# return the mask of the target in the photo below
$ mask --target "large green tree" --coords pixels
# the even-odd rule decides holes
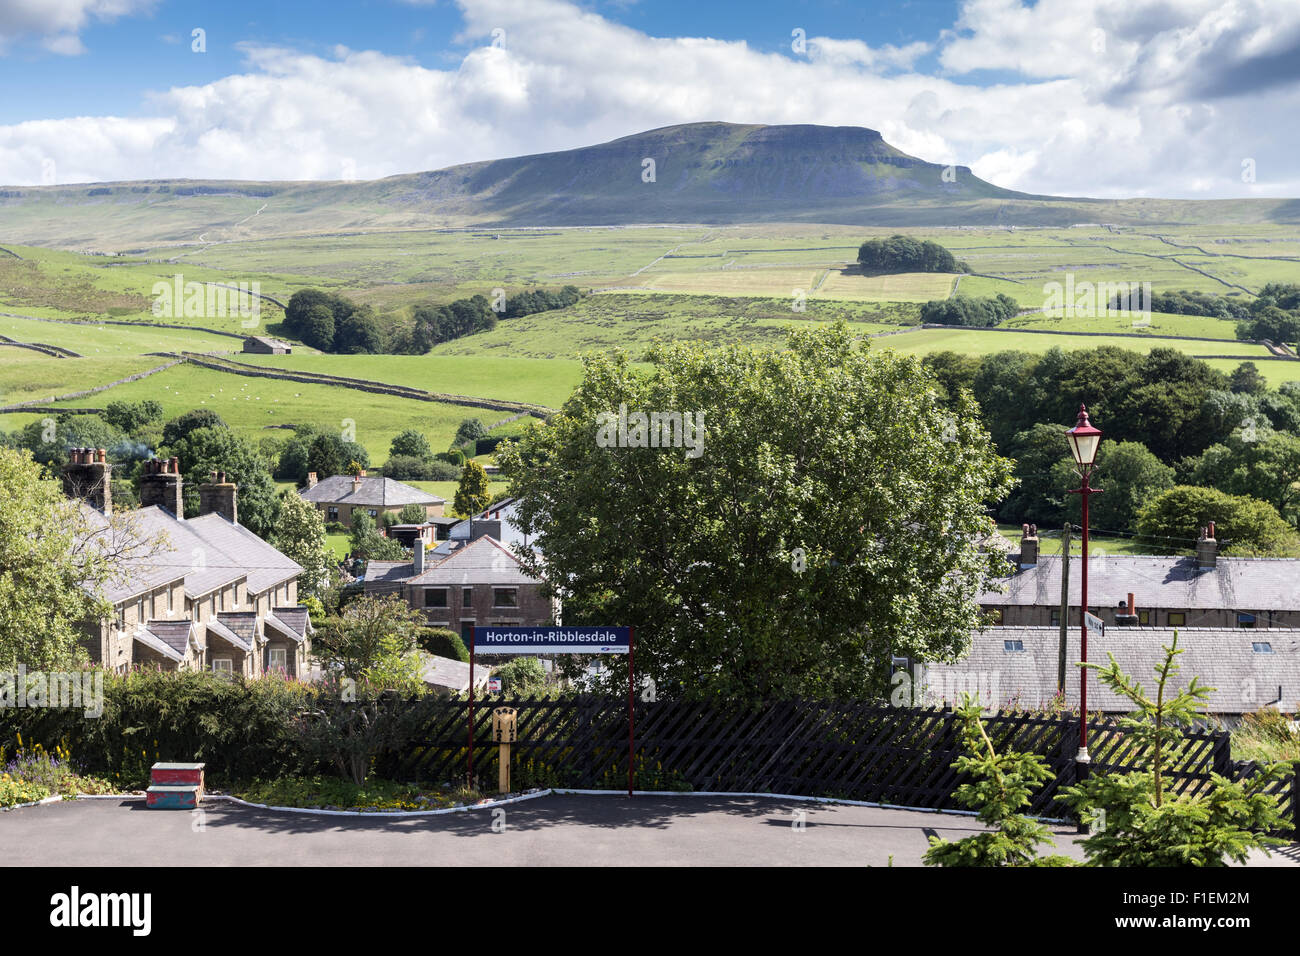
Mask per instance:
[[[328,547],[323,516],[319,510],[304,499],[293,489],[287,489],[280,495],[280,504],[270,538],[271,544],[304,568],[299,580],[299,593],[303,596],[316,596],[328,590],[332,583],[332,572],[335,562],[333,554]]]
[[[1227,443],[1210,446],[1192,468],[1192,482],[1235,495],[1247,495],[1269,503],[1294,525],[1300,524],[1300,437],[1290,433],[1268,431],[1259,433],[1245,431],[1234,434]]]
[[[457,515],[467,517],[485,509],[491,501],[488,478],[482,465],[475,461],[468,459],[463,467],[459,483],[453,501],[453,508]]]
[[[1152,499],[1175,485],[1175,470],[1163,463],[1143,445],[1137,442],[1104,442],[1100,445],[1092,483],[1105,491],[1090,499],[1090,527],[1105,531],[1131,532],[1135,530],[1139,511]],[[1078,487],[1079,482],[1073,460],[1067,456],[1053,467],[1052,486],[1062,490]],[[1065,494],[1065,515],[1076,524],[1081,522],[1080,495]]]
[[[147,556],[148,545],[130,533],[126,516],[116,514],[107,519],[89,517],[76,502],[64,496],[59,482],[42,477],[41,469],[25,450],[0,447],[0,670],[12,671],[21,663],[31,670],[58,670],[71,668],[86,657],[78,642],[93,633],[94,624],[112,610],[102,598],[104,586],[116,579],[122,559]]]
[[[1199,530],[1213,521],[1216,525],[1216,537],[1224,554],[1251,556],[1300,556],[1300,538],[1271,504],[1250,497],[1230,495],[1212,488],[1178,485],[1162,493],[1142,508],[1138,519],[1139,543],[1162,553],[1177,553],[1192,549]]]
[[[200,502],[199,485],[209,481],[212,471],[225,471],[229,480],[238,485],[238,522],[263,538],[271,533],[278,504],[275,486],[266,463],[255,446],[226,427],[203,427],[190,432],[170,447],[170,453],[178,457],[184,479],[183,490],[186,516],[197,516]]]
[[[530,537],[523,561],[565,600],[565,623],[636,625],[638,670],[661,688],[759,699],[791,694],[852,695],[884,690],[889,652],[946,657],[963,649],[981,619],[976,597],[1004,560],[977,547],[992,525],[985,511],[1010,485],[1010,464],[993,453],[973,401],[960,395],[953,411],[942,406],[934,380],[917,359],[871,348],[840,326],[793,331],[784,351],[673,345],[650,372],[637,371],[625,354],[587,358],[582,382],[559,414],[498,453],[520,503],[515,517]],[[679,447],[641,447],[636,411],[692,415],[699,434],[681,429]],[[629,415],[625,437],[607,416]]]

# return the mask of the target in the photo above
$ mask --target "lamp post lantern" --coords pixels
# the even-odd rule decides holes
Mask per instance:
[[[1089,534],[1089,495],[1103,491],[1090,487],[1090,479],[1102,433],[1090,423],[1086,405],[1081,404],[1075,427],[1067,430],[1066,434],[1081,482],[1081,487],[1070,492],[1080,494],[1082,507],[1081,562],[1081,663],[1087,664],[1088,612],[1088,556]],[[1090,761],[1087,746],[1087,667],[1080,667],[1080,718],[1079,747],[1076,760],[1079,779],[1085,779]],[[1063,556],[1063,562],[1069,562],[1068,554]]]

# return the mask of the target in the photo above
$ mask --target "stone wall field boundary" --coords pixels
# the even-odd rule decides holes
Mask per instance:
[[[99,393],[118,386],[134,382],[158,373],[181,363],[181,358],[167,363],[115,381],[88,389],[54,396],[50,399],[36,399],[7,406],[0,407],[0,414],[15,412],[31,411],[34,406],[45,406],[51,401],[57,402],[71,400]]]
[[[528,415],[544,416],[553,413],[552,409],[544,406],[453,394],[429,392],[405,386],[392,385],[366,380],[324,375],[320,373],[296,372],[250,365],[226,359],[215,361],[194,353],[183,353],[180,359],[208,369],[240,375],[276,379],[301,383],[345,388],[421,401],[436,402],[517,413],[517,417]]]

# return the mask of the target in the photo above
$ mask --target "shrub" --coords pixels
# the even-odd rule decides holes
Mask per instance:
[[[418,638],[419,646],[428,653],[468,663],[470,656],[461,636],[452,630],[441,628],[424,628]]]
[[[495,671],[494,676],[500,677],[502,682],[502,693],[521,696],[527,696],[542,693],[546,688],[546,675],[539,660],[531,657],[523,657],[510,662]]]
[[[209,776],[215,780],[277,775],[306,769],[302,747],[290,730],[291,719],[318,691],[309,685],[273,676],[254,680],[196,671],[166,672],[144,668],[122,674],[104,671],[104,709],[99,719],[86,719],[82,710],[57,708],[0,708],[0,746],[13,753],[20,738],[29,744],[42,743],[48,751],[63,741],[87,772],[120,780],[122,786],[145,786],[150,765],[157,760],[206,762]]]

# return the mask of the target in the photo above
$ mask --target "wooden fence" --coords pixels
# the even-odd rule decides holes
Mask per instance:
[[[943,708],[898,708],[863,702],[777,701],[752,708],[719,701],[636,701],[636,789],[782,793],[848,799],[919,808],[961,809],[951,794],[967,778],[951,767],[962,751],[959,717]],[[513,745],[512,772],[515,789],[542,786],[621,789],[627,783],[627,700],[590,696],[556,699],[494,699],[475,706],[475,777],[488,788],[497,780],[498,746],[491,741],[491,709],[499,705],[517,708],[519,740]],[[409,744],[381,759],[380,773],[402,779],[442,782],[463,779],[467,768],[467,700],[425,699],[400,704],[408,724]],[[1077,717],[1001,712],[986,719],[986,729],[997,748],[1040,753],[1054,775],[1033,797],[1030,814],[1067,819],[1072,814],[1059,797],[1061,789],[1076,782]],[[1228,732],[1198,729],[1187,734],[1170,765],[1169,788],[1175,794],[1194,793],[1209,785],[1211,772],[1236,780],[1254,773],[1255,764],[1232,761]],[[1134,770],[1140,755],[1137,744],[1109,717],[1088,722],[1093,773]],[[1285,814],[1300,824],[1297,775],[1292,775],[1273,788]]]

